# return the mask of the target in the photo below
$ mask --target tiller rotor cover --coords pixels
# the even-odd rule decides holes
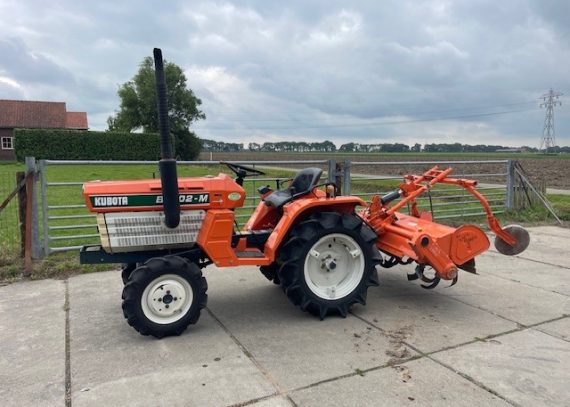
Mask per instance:
[[[425,288],[433,288],[441,279],[457,281],[458,269],[476,273],[474,258],[490,248],[489,240],[485,232],[475,225],[465,225],[455,228],[433,222],[431,214],[427,212],[419,212],[415,198],[430,190],[437,182],[462,187],[479,200],[485,210],[489,227],[496,234],[495,245],[500,254],[515,255],[525,250],[529,243],[529,233],[520,226],[514,225],[501,228],[484,196],[475,189],[477,182],[473,180],[450,178],[451,168],[441,170],[436,166],[420,176],[408,175],[398,190],[381,197],[374,196],[368,208],[359,214],[378,233],[377,246],[382,252],[401,263],[407,263],[411,259],[417,263],[416,274],[409,279],[421,278],[425,282],[432,283]],[[422,272],[426,266],[431,266],[435,272],[435,276],[429,280]],[[397,211],[407,205],[411,211],[409,215]],[[401,198],[396,204],[389,206],[390,202],[394,201]]]

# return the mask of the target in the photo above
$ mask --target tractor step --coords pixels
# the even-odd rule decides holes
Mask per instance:
[[[238,258],[262,258],[265,256],[262,252],[256,251],[239,251],[235,253]]]

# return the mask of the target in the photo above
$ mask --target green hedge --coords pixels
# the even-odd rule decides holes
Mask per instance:
[[[28,129],[16,129],[15,134],[15,153],[18,160],[22,162],[27,155],[38,159],[81,160],[158,160],[160,156],[160,143],[159,136],[154,133],[130,133],[60,130]]]

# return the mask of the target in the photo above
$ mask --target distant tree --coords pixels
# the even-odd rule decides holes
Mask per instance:
[[[121,85],[118,91],[120,102],[119,111],[113,116],[109,117],[107,121],[110,131],[129,131],[141,130],[145,132],[155,132],[159,131],[156,97],[154,67],[152,57],[146,57],[140,65],[139,69],[132,80]],[[201,144],[194,133],[189,130],[191,123],[201,119],[205,119],[205,115],[199,108],[202,102],[187,85],[187,80],[182,70],[178,65],[165,61],[165,74],[166,78],[170,129],[175,141],[176,156],[186,160],[196,159],[201,149]]]

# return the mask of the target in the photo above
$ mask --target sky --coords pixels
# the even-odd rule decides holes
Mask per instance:
[[[544,126],[545,109],[540,107],[540,97],[552,88],[565,94],[554,112],[557,145],[570,145],[570,78],[567,71],[570,64],[570,3],[566,0],[483,0],[431,1],[410,0],[322,1],[277,0],[223,1],[142,1],[0,0],[0,99],[66,101],[68,111],[87,111],[91,130],[106,130],[106,119],[119,108],[118,87],[132,78],[144,57],[152,55],[152,48],[161,47],[165,59],[183,67],[189,86],[201,100],[206,119],[192,124],[192,129],[199,137],[229,142],[306,141],[332,140],[337,146],[349,142],[372,143],[399,142],[408,144],[443,143],[494,144],[538,147]]]

